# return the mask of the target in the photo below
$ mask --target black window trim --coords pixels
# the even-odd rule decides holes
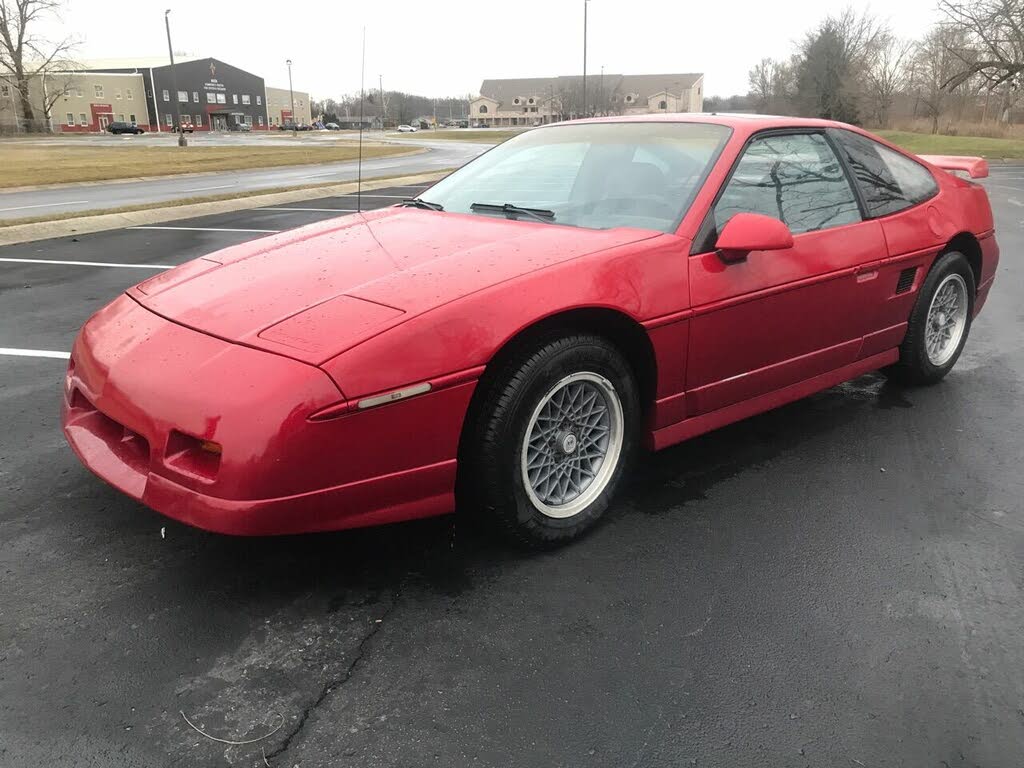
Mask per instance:
[[[726,177],[721,184],[698,229],[690,248],[689,256],[696,256],[714,251],[714,244],[705,247],[705,242],[709,239],[714,228],[714,210],[732,179],[749,146],[755,141],[766,137],[777,136],[818,134],[822,136],[839,161],[844,171],[844,176],[851,187],[863,221],[865,220],[863,205],[856,183],[852,183],[845,165],[841,156],[829,139],[826,128],[814,126],[794,126],[790,127],[776,127],[764,129],[751,134],[744,143],[736,157]]]
[[[877,141],[869,135],[862,134],[844,128],[828,127],[826,131],[826,136],[833,144],[833,148],[847,172],[853,175],[853,186],[858,199],[862,205],[862,213],[865,220],[878,220],[903,213],[933,200],[940,192],[939,182],[932,170],[912,155]],[[926,197],[911,203],[903,208],[883,214],[873,215],[868,211],[862,192],[843,152],[839,151],[842,147],[841,142],[837,135],[841,132],[849,133],[867,140],[912,161],[925,171],[934,183],[933,191]]]

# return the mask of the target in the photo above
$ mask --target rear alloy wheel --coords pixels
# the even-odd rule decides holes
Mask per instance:
[[[895,376],[910,383],[927,384],[938,382],[953,368],[967,340],[973,315],[975,288],[974,274],[966,258],[960,252],[948,252],[938,258],[925,279],[911,314],[907,333],[900,350],[900,361],[889,370]]]
[[[482,386],[488,387],[480,407],[474,447],[464,454],[466,477],[472,485],[476,504],[504,530],[520,542],[537,547],[567,542],[591,527],[605,511],[635,450],[639,408],[638,392],[632,370],[614,346],[597,335],[573,335],[553,338],[537,347],[514,356]]]

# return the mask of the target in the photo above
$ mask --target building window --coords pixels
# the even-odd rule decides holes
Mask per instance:
[[[75,124],[74,114],[70,112],[66,114],[66,124],[69,126],[74,126]]]
[[[658,109],[665,110],[667,110],[667,103],[665,100],[661,100],[659,103]]]
[[[168,127],[173,127],[173,117],[172,115],[168,113],[169,114],[165,114],[165,122]]]
[[[81,87],[75,87],[77,99],[78,98],[82,98],[83,96],[83,92]]]
[[[137,119],[135,114],[129,114],[130,122],[133,124],[137,123]]]
[[[264,119],[262,115],[258,115],[260,116],[257,116],[258,124],[259,128],[264,126]]]
[[[195,121],[194,125],[197,127],[202,127],[203,125],[203,117],[201,114],[197,114],[196,116],[195,114]]]
[[[189,103],[189,95],[187,91],[177,91],[177,98],[179,103]]]
[[[128,88],[130,89],[126,89],[125,93],[126,99],[130,101],[133,100],[133,93],[132,89]]]
[[[122,113],[120,114],[118,114],[117,118],[118,122],[124,122],[124,114]]]
[[[217,93],[219,94],[216,94],[217,103],[220,104],[225,104],[226,102],[226,94],[222,93]]]
[[[238,103],[238,95],[236,94],[232,94],[233,104],[237,105]]]
[[[88,126],[88,122],[86,113],[80,113],[79,117],[80,121],[80,126],[84,127]]]
[[[193,103],[199,103],[200,101],[198,92],[192,92],[192,99]]]
[[[251,104],[251,100],[250,95],[244,93],[241,97],[241,103],[244,105],[249,105]]]
[[[206,95],[208,103],[213,104],[217,103],[216,94],[212,92],[207,92]]]
[[[480,114],[484,114],[488,113],[488,107],[485,105],[480,105],[479,110],[478,110]]]
[[[5,98],[10,97],[10,86],[5,84],[6,85],[0,85],[0,96]]]
[[[95,97],[100,98],[104,98],[104,89],[102,85],[94,85],[94,91]]]
[[[628,103],[632,103],[634,99],[632,95],[627,95],[625,98],[625,102]]]
[[[163,90],[162,91],[162,99],[166,102],[170,100],[169,94],[169,90],[165,89]]]
[[[520,98],[517,97],[513,99],[513,104],[518,105],[522,102],[521,101]]]
[[[115,100],[121,100],[122,98],[122,94],[121,89],[115,89]]]

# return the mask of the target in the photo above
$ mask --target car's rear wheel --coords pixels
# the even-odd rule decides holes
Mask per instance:
[[[631,368],[614,346],[601,337],[580,334],[555,337],[515,355],[481,385],[487,387],[470,441],[463,453],[465,476],[472,488],[473,505],[517,541],[533,546],[555,545],[574,539],[593,526],[605,511],[636,449],[640,407],[637,386]]]
[[[939,256],[923,283],[910,318],[907,334],[901,347],[899,362],[889,370],[891,374],[907,383],[930,384],[939,381],[954,367],[966,343],[973,315],[975,292],[974,274],[965,256],[958,252],[952,251]]]

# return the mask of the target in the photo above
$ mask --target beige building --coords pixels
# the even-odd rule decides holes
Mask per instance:
[[[590,115],[606,115],[699,112],[703,111],[703,73],[682,74],[627,75],[596,74],[586,77],[586,105],[584,105],[583,76],[563,76],[548,78],[484,80],[478,97],[470,102],[470,123],[496,126],[536,125]]]
[[[28,126],[22,111],[18,94],[13,82],[0,78],[0,131],[51,130],[61,132],[92,132],[105,130],[112,121],[135,122],[141,127],[150,130],[143,75],[82,72],[54,73],[32,79],[29,85],[35,125]]]
[[[275,88],[267,86],[265,90],[266,96],[267,116],[271,127],[275,127],[292,122],[292,96],[294,96],[294,123],[308,125],[312,122],[310,100],[309,94],[305,92],[291,91],[287,88]]]

